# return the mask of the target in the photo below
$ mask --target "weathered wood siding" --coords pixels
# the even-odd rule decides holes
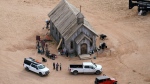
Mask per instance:
[[[73,53],[76,52],[78,56],[80,53],[81,55],[81,45],[84,43],[88,44],[87,45],[87,53],[91,52],[90,51],[95,49],[96,47],[96,35],[92,32],[89,30],[87,30],[89,29],[84,27],[86,26],[80,26],[82,27],[78,29],[77,32],[76,32],[71,36],[73,37],[70,37],[66,42],[64,38],[62,42],[63,46],[62,44],[61,47],[65,47],[69,53]],[[56,25],[52,25],[54,24],[50,21],[50,33],[56,41],[58,44],[61,38],[62,38],[61,35],[55,26]],[[90,41],[87,39],[83,40],[78,44],[76,44],[75,40],[78,36],[79,34],[83,33],[87,36],[87,37],[92,38],[93,42],[92,46],[90,46]],[[71,41],[73,41],[73,49],[71,49]]]
[[[77,52],[77,54],[78,54],[82,53],[80,51],[80,46],[82,43],[86,43],[88,48],[88,52],[89,54],[90,50],[94,50],[96,46],[96,35],[91,32],[91,31],[86,28],[84,27],[86,26],[83,26],[80,28],[79,29],[76,33],[74,33],[72,37],[69,37],[71,38],[67,41],[65,41],[65,44],[66,48],[69,52],[70,53]],[[83,41],[81,42],[77,45],[74,40],[75,40],[75,39],[81,32],[88,36],[88,37],[93,39],[93,44],[91,47],[90,44],[89,40],[83,40],[85,41],[81,40]],[[71,41],[75,42],[74,43],[73,49],[70,48],[71,43],[70,45]]]
[[[50,21],[50,33],[56,41],[58,44],[61,38],[61,35],[53,23]]]
[[[88,44],[87,45],[87,53],[89,53],[91,51],[90,42],[88,39],[84,39],[86,40],[82,40],[79,44],[76,44],[76,47],[77,55],[80,55],[81,53],[81,45],[84,43]]]

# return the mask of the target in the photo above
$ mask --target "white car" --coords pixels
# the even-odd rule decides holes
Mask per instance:
[[[50,73],[49,69],[42,64],[38,62],[34,61],[36,60],[30,57],[29,58],[25,58],[24,61],[23,65],[26,70],[28,71],[32,71],[40,75],[41,76],[48,75]]]
[[[98,75],[102,73],[102,66],[91,62],[83,62],[83,64],[70,64],[69,69],[69,71],[75,75],[77,75],[79,73],[94,73]]]

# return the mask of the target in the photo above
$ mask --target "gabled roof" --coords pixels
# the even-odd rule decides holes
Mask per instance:
[[[79,12],[80,11],[76,9],[73,5],[69,3],[65,0],[62,0],[48,15],[55,26],[65,40],[69,39],[79,28],[83,25],[86,27],[96,35],[97,35],[93,29],[90,25],[85,19],[84,17],[84,24],[81,25],[80,23],[78,26],[77,21],[77,16]],[[81,14],[80,15],[81,17]]]
[[[77,15],[78,18],[84,18],[84,16],[80,11]]]
[[[88,39],[90,41],[92,40],[84,34],[82,33],[80,34],[79,34],[75,40],[75,41],[77,44],[81,42],[83,39],[84,38]]]

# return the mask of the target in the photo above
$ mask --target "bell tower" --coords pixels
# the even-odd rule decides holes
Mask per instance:
[[[77,15],[77,23],[80,24],[84,23],[84,17],[82,13],[81,12],[81,5],[80,7],[80,11]]]

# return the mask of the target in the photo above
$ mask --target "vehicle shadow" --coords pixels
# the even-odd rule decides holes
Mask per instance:
[[[23,69],[20,74],[22,78],[22,75],[24,75],[24,77],[29,77],[27,78],[36,76],[39,77],[48,77],[48,75],[41,76],[38,74],[34,72],[25,70],[26,69]],[[49,74],[50,74],[50,73],[49,72]]]
[[[76,75],[72,74],[74,73],[68,73],[71,75],[78,76],[78,75],[83,76],[81,75],[85,76],[84,75],[88,76],[86,75],[91,76],[89,75],[94,76],[92,75],[97,76],[103,75],[102,74],[102,73],[98,75],[94,73],[79,73]]]

